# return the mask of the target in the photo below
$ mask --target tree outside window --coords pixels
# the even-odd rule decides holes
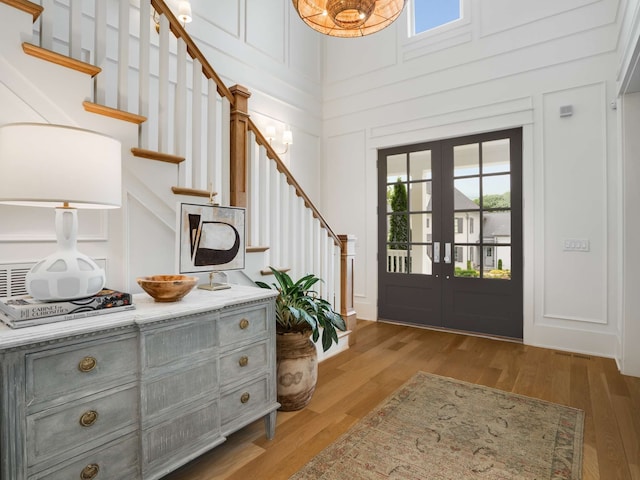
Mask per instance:
[[[405,185],[399,177],[394,185],[390,200],[391,209],[393,213],[390,218],[389,235],[388,239],[390,249],[407,249],[409,240],[409,228],[407,211],[408,205],[407,190]]]

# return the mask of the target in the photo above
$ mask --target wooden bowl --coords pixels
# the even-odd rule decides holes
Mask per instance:
[[[197,277],[182,275],[153,275],[151,276],[141,277],[137,278],[137,282],[147,294],[154,298],[155,302],[175,302],[180,300],[191,291],[198,281]]]

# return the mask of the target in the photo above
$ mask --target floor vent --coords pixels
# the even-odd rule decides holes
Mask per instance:
[[[25,279],[26,275],[35,262],[34,263],[16,264],[0,264],[0,298],[14,296],[26,295]]]

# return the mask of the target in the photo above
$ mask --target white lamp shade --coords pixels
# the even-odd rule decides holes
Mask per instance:
[[[192,12],[191,5],[189,1],[180,1],[178,7],[178,19],[184,23],[190,23],[192,20]]]
[[[284,130],[283,135],[282,143],[286,145],[290,145],[293,144],[293,140],[292,131],[290,130]]]
[[[107,136],[86,130],[65,126],[46,124],[21,123],[0,126],[0,203],[29,206],[55,206],[67,203],[74,208],[118,208],[121,204],[121,145],[119,141]]]
[[[265,135],[268,141],[270,141],[274,139],[276,134],[276,130],[275,126],[267,126]]]

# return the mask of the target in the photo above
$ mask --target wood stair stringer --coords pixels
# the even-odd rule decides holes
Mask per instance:
[[[24,41],[22,44],[23,51],[28,55],[83,73],[93,77],[102,71],[101,68],[93,65],[52,51],[32,44]]]

